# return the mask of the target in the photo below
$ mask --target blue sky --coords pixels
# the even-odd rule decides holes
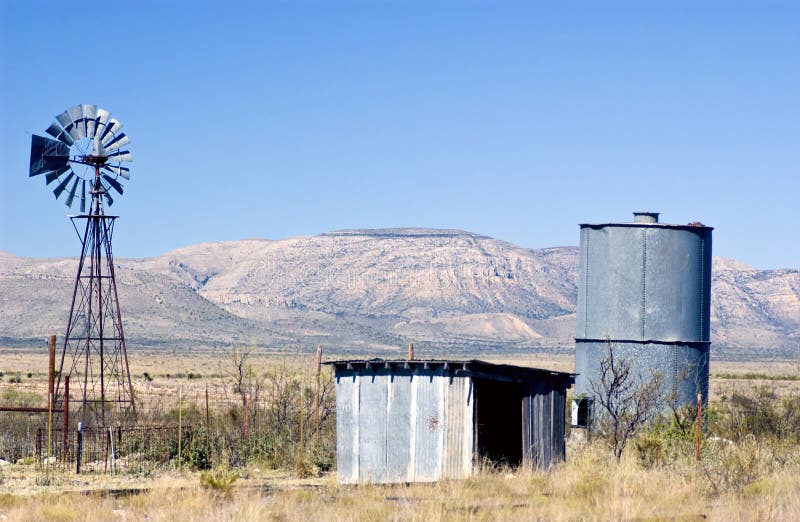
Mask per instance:
[[[31,133],[43,134],[55,115],[71,105],[92,102],[108,109],[124,123],[135,158],[132,179],[111,210],[120,216],[114,243],[116,256],[145,257],[197,242],[310,235],[337,229],[413,226],[465,229],[533,248],[578,244],[578,223],[628,220],[634,210],[660,211],[666,223],[700,221],[715,228],[715,252],[761,268],[800,266],[797,205],[800,183],[800,3],[740,2],[338,2],[74,2],[0,0],[0,250],[28,256],[75,256],[80,249],[62,204],[40,178],[27,178]]]

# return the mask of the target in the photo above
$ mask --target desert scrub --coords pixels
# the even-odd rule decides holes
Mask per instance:
[[[687,460],[695,456],[697,431],[696,430],[696,409],[690,406],[674,409],[669,417],[663,416],[638,434],[633,441],[633,446],[639,464],[645,468],[654,468],[658,467],[671,468],[685,464]]]
[[[200,474],[200,483],[203,488],[211,490],[218,493],[229,495],[231,492],[238,476],[234,470],[227,466],[219,466],[211,470],[203,471]]]
[[[705,478],[708,491],[714,496],[730,492],[738,493],[770,473],[773,469],[773,460],[763,441],[758,440],[753,436],[734,442],[722,440],[716,440],[707,445],[700,466],[701,475]]]
[[[722,438],[735,441],[754,436],[760,439],[772,439],[790,442],[794,444],[800,444],[800,396],[793,394],[782,396],[776,395],[772,387],[764,385],[747,392],[734,392],[725,400],[710,409],[709,429],[712,433]]]

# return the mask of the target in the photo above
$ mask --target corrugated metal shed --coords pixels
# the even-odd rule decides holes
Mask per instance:
[[[427,481],[469,477],[476,463],[485,459],[515,465],[545,467],[565,459],[565,393],[573,382],[574,374],[507,365],[497,365],[481,361],[421,360],[373,360],[329,361],[335,370],[337,410],[337,472],[340,483],[382,483]]]

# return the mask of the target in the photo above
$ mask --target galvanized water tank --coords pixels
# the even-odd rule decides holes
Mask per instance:
[[[655,372],[663,375],[665,391],[669,393],[674,405],[695,404],[698,392],[707,401],[709,372],[711,259],[712,229],[697,222],[686,225],[659,224],[657,213],[634,212],[634,221],[626,223],[580,224],[581,234],[576,341],[576,371],[575,398],[592,398],[595,383],[599,383],[600,364],[612,350],[615,357],[629,362],[637,378],[650,380]],[[577,413],[573,410],[573,424],[577,424]]]

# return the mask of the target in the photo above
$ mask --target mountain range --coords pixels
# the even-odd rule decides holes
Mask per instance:
[[[341,353],[388,355],[404,354],[408,342],[431,356],[454,353],[475,356],[484,351],[518,352],[522,350],[568,352],[573,348],[577,286],[578,248],[570,247],[530,249],[492,238],[458,230],[406,229],[348,230],[280,240],[257,239],[192,245],[155,258],[114,260],[128,348],[168,347],[179,350],[249,345],[280,351],[312,351],[318,343]],[[712,289],[712,353],[736,358],[795,357],[800,349],[800,271],[796,269],[757,270],[732,259],[714,258]],[[62,334],[67,321],[77,263],[77,258],[35,259],[0,252],[0,346],[37,345],[50,333]]]

